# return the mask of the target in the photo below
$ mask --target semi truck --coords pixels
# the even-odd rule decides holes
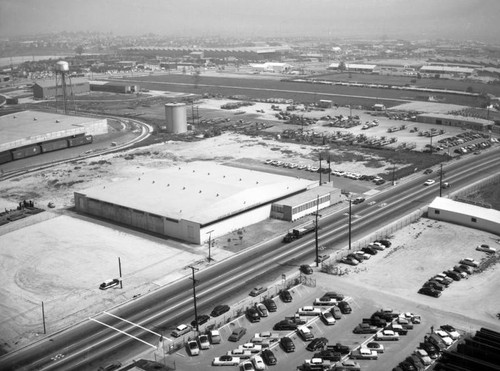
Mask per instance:
[[[283,239],[283,242],[288,243],[300,238],[309,233],[314,231],[315,230],[315,226],[316,225],[312,224],[311,225],[304,227],[294,229],[290,232],[287,233]]]

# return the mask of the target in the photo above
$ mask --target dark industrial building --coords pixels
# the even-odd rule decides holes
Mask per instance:
[[[62,82],[54,80],[41,80],[36,82],[33,86],[33,97],[36,99],[49,99],[63,96],[63,91]],[[77,78],[67,80],[66,87],[68,95],[88,94],[90,91],[90,85],[88,79]]]
[[[113,83],[106,81],[90,81],[90,91],[99,91],[115,93],[121,94],[125,94],[138,93],[139,91],[139,86],[137,85],[121,84],[117,83]]]

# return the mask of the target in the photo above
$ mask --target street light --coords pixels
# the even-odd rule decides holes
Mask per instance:
[[[199,326],[197,312],[196,292],[195,286],[196,287],[195,271],[196,271],[200,270],[196,268],[191,266],[187,266],[192,269],[192,273],[193,289],[194,310],[195,317],[195,321],[196,331],[199,332]]]
[[[213,230],[210,231],[205,234],[209,234],[208,247],[208,262],[209,262],[214,259],[211,258],[211,233],[215,231]]]

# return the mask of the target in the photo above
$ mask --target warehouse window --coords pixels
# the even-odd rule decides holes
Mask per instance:
[[[477,219],[475,218],[471,218],[471,221],[475,223],[477,222]]]
[[[436,210],[438,209],[434,210],[435,214],[440,214],[440,210]]]

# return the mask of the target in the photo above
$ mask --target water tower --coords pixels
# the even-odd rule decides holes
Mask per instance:
[[[183,133],[187,132],[187,126],[186,105],[183,103],[165,103],[166,128],[168,133]]]
[[[66,80],[69,79],[69,66],[68,62],[62,61],[58,61],[55,66],[56,80],[56,111],[57,109],[57,98],[58,80],[58,76],[60,76],[61,86],[62,86],[63,108],[64,114],[67,114],[67,87]]]

